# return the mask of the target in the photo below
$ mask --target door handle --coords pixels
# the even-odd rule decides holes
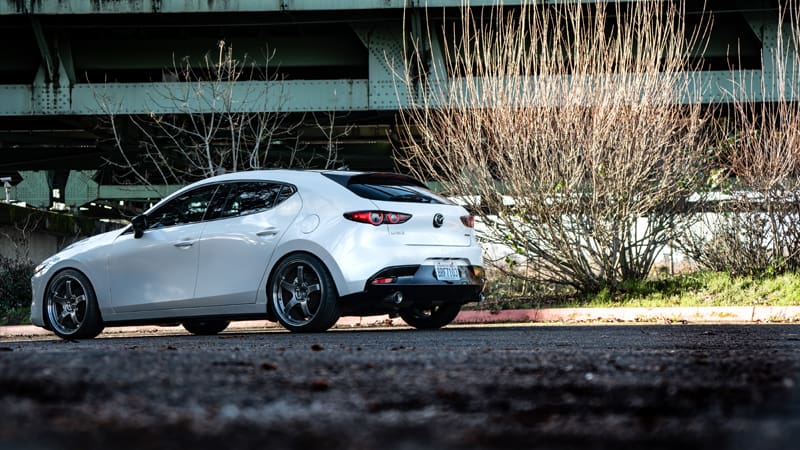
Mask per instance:
[[[260,231],[256,233],[258,237],[259,236],[262,237],[273,236],[277,235],[279,231],[278,229],[274,227],[270,227]]]
[[[175,243],[174,246],[182,249],[191,247],[194,243],[194,241],[180,241],[182,242]]]

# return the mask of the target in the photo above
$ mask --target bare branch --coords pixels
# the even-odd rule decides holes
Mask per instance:
[[[462,197],[487,225],[486,237],[506,244],[537,264],[523,276],[591,291],[647,276],[659,252],[676,234],[687,199],[702,181],[705,112],[688,88],[689,52],[700,34],[686,29],[683,5],[666,2],[601,3],[595,6],[572,2],[543,7],[531,1],[516,9],[462,7],[456,24],[427,22],[426,40],[413,38],[406,51],[407,67],[398,71],[414,103],[400,115],[406,145],[395,153],[404,168],[422,179],[439,180],[448,194]],[[430,62],[422,49],[439,46],[431,36],[439,38],[444,62]],[[696,101],[682,106],[683,96]]]

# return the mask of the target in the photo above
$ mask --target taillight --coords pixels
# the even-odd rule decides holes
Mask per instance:
[[[384,224],[402,224],[409,220],[412,216],[408,214],[396,212],[378,211],[359,211],[357,212],[345,213],[344,217],[350,220],[362,223],[367,223],[376,226]]]
[[[469,228],[474,228],[475,220],[474,216],[470,215],[466,216],[462,216],[460,217],[461,221],[464,225],[465,226]]]

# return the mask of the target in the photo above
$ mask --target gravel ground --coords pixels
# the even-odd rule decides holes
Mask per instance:
[[[0,342],[0,448],[29,449],[271,448],[276,449],[423,449],[582,448],[713,449],[794,448],[800,433],[800,400],[797,396],[800,325],[709,325],[458,327],[433,332],[382,329],[301,335],[278,331],[225,333],[211,338],[168,333],[122,336],[77,342],[19,338]]]

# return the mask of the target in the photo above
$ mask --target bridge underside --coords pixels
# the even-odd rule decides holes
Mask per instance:
[[[392,62],[402,63],[405,40],[426,13],[436,24],[456,16],[460,0],[428,0],[429,10],[403,7],[421,3],[396,0],[293,0],[273,1],[249,0],[209,1],[129,0],[108,2],[21,0],[0,0],[0,62],[0,176],[13,178],[13,198],[44,207],[57,202],[76,207],[100,198],[111,200],[158,198],[171,187],[151,188],[115,187],[119,173],[106,164],[119,158],[108,120],[110,113],[118,117],[185,112],[187,106],[161,100],[165,93],[194,89],[202,80],[184,82],[173,72],[186,61],[197,68],[205,55],[215,56],[219,40],[231,46],[236,58],[253,62],[255,73],[246,72],[236,88],[241,110],[285,112],[290,123],[299,124],[293,139],[278,140],[273,147],[276,159],[300,146],[305,149],[325,148],[335,135],[339,159],[353,169],[391,170],[397,110],[408,101],[398,90]],[[704,103],[723,103],[730,88],[731,69],[750,70],[754,76],[769,75],[769,68],[762,68],[761,53],[777,46],[778,1],[713,0],[689,2],[689,20],[700,22],[703,4],[714,22],[706,52],[695,55],[704,69],[698,81],[706,86]],[[119,134],[135,134],[135,128],[121,119]],[[199,114],[209,110],[199,101],[188,106]],[[494,3],[490,1],[472,1],[473,5]]]

